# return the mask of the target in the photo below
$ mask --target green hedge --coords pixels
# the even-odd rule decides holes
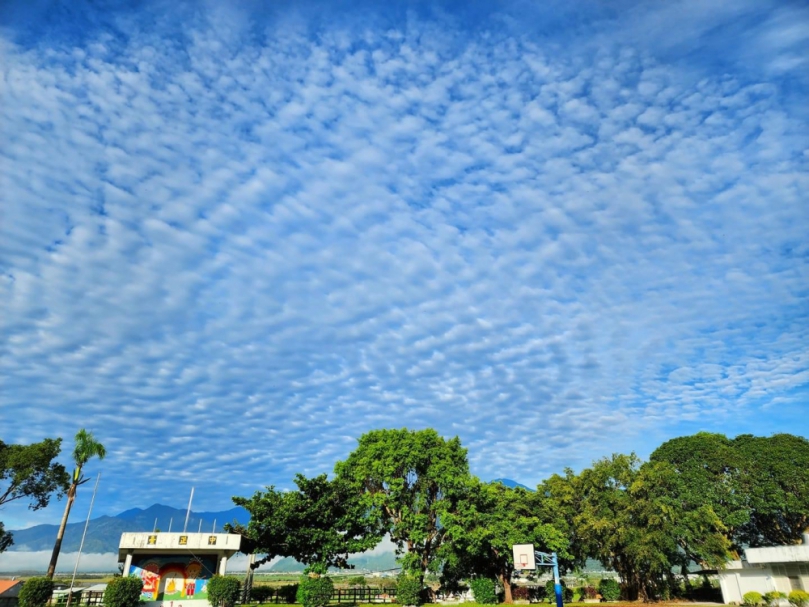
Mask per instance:
[[[50,578],[44,577],[33,577],[24,582],[19,594],[19,603],[20,607],[44,607],[48,602],[53,594],[54,584]]]
[[[616,601],[620,599],[621,593],[620,584],[615,579],[609,578],[604,578],[599,582],[598,591],[604,601]]]
[[[230,576],[214,575],[207,584],[208,600],[213,607],[233,607],[239,599],[241,585],[238,578]]]
[[[791,604],[796,607],[809,607],[809,593],[801,590],[793,590],[788,594],[788,599]]]
[[[296,596],[297,602],[305,607],[325,607],[329,604],[334,588],[332,580],[327,576],[321,576],[311,577],[304,574],[299,582]]]
[[[422,590],[423,586],[419,579],[415,577],[406,575],[402,575],[398,580],[396,592],[396,600],[400,605],[415,606],[422,604]]]
[[[743,594],[743,605],[750,606],[754,606],[762,604],[764,602],[764,598],[762,594],[758,592],[753,591]]]
[[[498,604],[498,599],[495,581],[490,578],[482,577],[471,578],[469,584],[476,602],[480,604]]]
[[[138,607],[143,586],[142,578],[135,576],[128,577],[118,577],[114,578],[108,583],[103,596],[104,607]]]

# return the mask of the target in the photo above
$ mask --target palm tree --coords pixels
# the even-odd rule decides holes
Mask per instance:
[[[82,475],[82,468],[92,457],[97,456],[100,460],[106,456],[106,449],[101,443],[97,442],[92,434],[81,428],[75,436],[75,446],[72,455],[76,466],[73,472],[72,481],[67,494],[67,502],[58,532],[50,562],[47,573],[47,577],[52,579],[54,574],[71,508],[75,500],[77,488],[89,480]]]

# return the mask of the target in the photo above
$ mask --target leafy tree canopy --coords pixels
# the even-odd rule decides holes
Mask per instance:
[[[291,557],[324,573],[329,566],[348,568],[348,554],[364,551],[374,547],[381,539],[382,534],[376,531],[367,516],[358,495],[339,479],[330,481],[325,474],[310,479],[298,474],[294,480],[299,490],[284,492],[269,486],[265,492],[256,492],[251,498],[233,497],[234,503],[245,508],[252,515],[247,528],[227,524],[226,530],[242,533],[246,537],[245,550],[265,555],[256,566],[277,556]]]
[[[426,570],[437,571],[440,565],[439,552],[446,530],[438,520],[453,511],[459,498],[463,496],[469,477],[467,455],[458,438],[445,440],[433,429],[414,431],[406,429],[371,430],[360,438],[358,446],[345,461],[336,463],[335,472],[356,494],[361,496],[363,506],[374,524],[387,531],[401,554],[403,569],[422,580]]]
[[[64,467],[54,461],[61,449],[61,439],[44,439],[43,441],[29,445],[6,444],[0,440],[0,506],[15,500],[25,500],[29,502],[29,509],[36,510],[47,506],[53,493],[60,497],[66,492],[69,485],[69,477]],[[4,529],[4,525],[0,521],[0,552],[6,550],[13,542],[12,535]]]
[[[537,550],[559,553],[563,557],[567,557],[568,539],[561,531],[540,516],[541,512],[534,507],[533,494],[521,488],[509,488],[498,482],[484,483],[473,477],[469,482],[464,498],[459,500],[456,509],[441,520],[446,527],[447,546],[444,573],[445,581],[452,583],[451,576],[463,577],[478,576],[487,579],[497,578],[504,590],[506,604],[512,602],[511,579],[514,569],[512,548],[514,544],[532,543]]]

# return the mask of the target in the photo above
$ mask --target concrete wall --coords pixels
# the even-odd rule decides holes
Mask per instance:
[[[745,593],[753,591],[763,594],[773,591],[788,593],[793,590],[809,590],[809,563],[791,563],[760,565],[743,564],[739,561],[735,561],[727,565],[725,570],[719,572],[720,585],[725,603],[741,603]]]

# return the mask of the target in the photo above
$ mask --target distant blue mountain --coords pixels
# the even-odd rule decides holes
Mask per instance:
[[[151,531],[156,528],[162,531],[182,531],[187,510],[156,504],[144,509],[138,508],[127,510],[115,516],[102,516],[90,521],[84,547],[85,553],[100,553],[117,552],[121,534],[125,532]],[[249,521],[249,513],[239,506],[228,510],[219,512],[191,512],[187,528],[187,532],[208,531],[222,531],[224,524],[236,522],[246,525]],[[11,551],[28,551],[51,550],[58,530],[58,525],[38,525],[25,529],[12,531],[14,543],[10,548]],[[73,552],[78,550],[85,522],[76,522],[67,525],[62,547],[62,552]]]
[[[518,487],[530,491],[535,491],[529,487],[511,479],[503,478],[497,478],[491,482],[498,482],[510,488],[514,488]]]

